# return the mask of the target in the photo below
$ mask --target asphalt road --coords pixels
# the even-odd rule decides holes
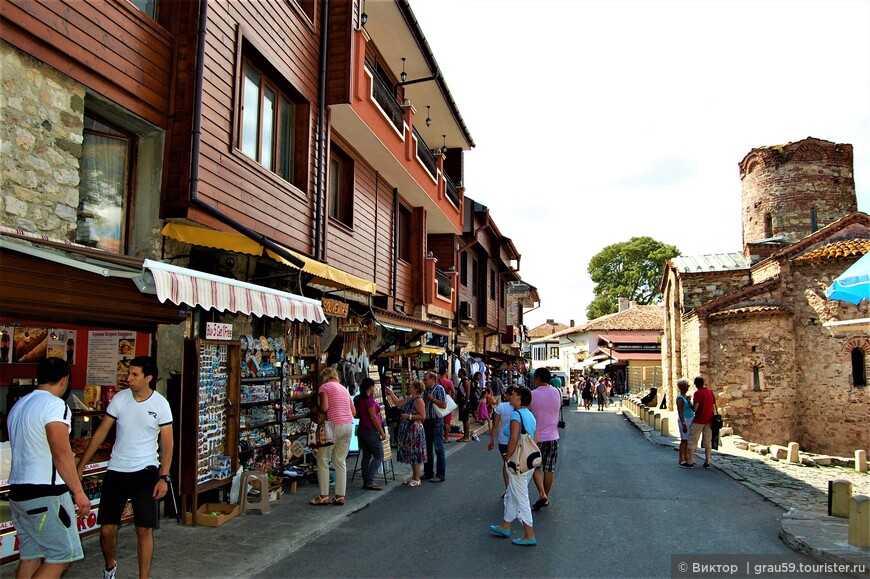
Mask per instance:
[[[405,577],[409,576],[476,577],[671,577],[671,556],[685,554],[755,554],[786,555],[794,562],[812,563],[810,559],[796,555],[777,538],[782,510],[715,469],[679,469],[675,451],[652,445],[617,412],[574,411],[572,407],[564,413],[568,428],[561,433],[559,465],[549,506],[535,515],[536,547],[518,547],[488,531],[488,525],[500,523],[502,512],[500,458],[486,451],[486,436],[449,457],[446,483],[426,483],[417,488],[399,488],[350,517],[345,522],[264,571],[258,577]],[[514,523],[514,537],[521,536],[520,524]],[[538,497],[531,489],[532,502]]]

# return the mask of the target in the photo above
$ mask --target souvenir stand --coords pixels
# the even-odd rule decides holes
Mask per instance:
[[[183,377],[180,423],[186,432],[196,431],[196,436],[183,437],[179,449],[180,480],[179,484],[185,523],[194,523],[200,494],[217,489],[227,492],[238,469],[260,471],[270,475],[270,490],[279,492],[284,474],[293,478],[308,476],[314,471],[306,436],[312,396],[315,388],[319,353],[317,336],[311,333],[308,323],[286,322],[286,330],[279,329],[276,336],[242,334],[237,342],[196,339],[186,340],[184,346]],[[264,333],[269,325],[263,323]],[[295,491],[295,479],[291,488]]]

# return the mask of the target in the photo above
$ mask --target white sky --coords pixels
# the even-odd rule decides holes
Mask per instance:
[[[587,272],[589,259],[607,245],[646,235],[677,247],[685,255],[742,251],[739,162],[752,148],[797,141],[809,136],[854,146],[854,169],[859,210],[870,213],[870,1],[757,1],[411,0],[411,5],[477,146],[466,154],[465,194],[488,207],[501,232],[512,239],[522,256],[520,276],[540,290],[541,307],[525,315],[530,328],[550,319],[582,322],[594,288]]]

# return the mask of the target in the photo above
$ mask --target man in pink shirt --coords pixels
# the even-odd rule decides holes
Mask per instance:
[[[549,505],[549,496],[553,481],[558,457],[558,442],[559,438],[558,425],[562,401],[561,391],[550,384],[551,375],[549,370],[545,368],[537,368],[534,373],[534,388],[532,392],[532,401],[529,407],[537,422],[537,442],[542,454],[542,466],[532,475],[541,497],[532,506],[533,511]]]

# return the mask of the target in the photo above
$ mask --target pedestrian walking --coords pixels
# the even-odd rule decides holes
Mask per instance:
[[[403,411],[400,416],[400,422],[398,432],[398,445],[397,460],[402,463],[412,465],[412,477],[404,482],[404,486],[417,487],[421,485],[421,467],[426,461],[426,442],[424,429],[422,424],[426,416],[425,404],[422,397],[425,387],[422,381],[416,381],[411,384],[409,397],[400,400],[392,390],[388,388],[387,393],[396,406],[402,407]]]
[[[688,451],[688,466],[693,468],[695,454],[700,437],[705,451],[705,457],[704,468],[710,468],[710,463],[712,451],[712,420],[716,403],[714,394],[705,384],[703,376],[697,376],[694,380],[696,391],[693,396],[694,404],[693,409],[695,413],[689,430]]]
[[[42,360],[37,367],[37,388],[17,401],[8,412],[8,428],[12,453],[11,461],[9,503],[11,518],[17,532],[19,559],[16,577],[22,579],[33,577],[57,578],[61,576],[70,563],[84,557],[75,517],[86,517],[90,511],[90,501],[84,492],[69,441],[70,425],[70,410],[62,398],[68,387],[70,372],[67,363],[61,359],[52,357]]]
[[[676,401],[680,439],[679,448],[679,466],[690,469],[692,465],[689,460],[688,446],[689,432],[695,414],[692,403],[691,398],[686,395],[690,384],[686,378],[680,378],[677,382],[677,386],[680,392]]]
[[[347,474],[346,461],[353,432],[353,421],[356,415],[356,409],[346,388],[340,383],[338,372],[335,368],[327,367],[321,371],[319,378],[320,384],[317,395],[318,413],[326,416],[326,420],[332,421],[334,429],[334,444],[317,448],[317,471],[320,494],[309,502],[313,505],[334,504],[340,506],[345,505]],[[330,472],[329,465],[331,460],[335,473],[335,495],[333,500],[329,496]]]
[[[507,456],[507,452],[510,433],[510,418],[515,409],[509,401],[499,403],[496,407],[493,413],[493,424],[490,433],[490,438],[488,446],[488,451],[492,451],[497,442],[500,455],[502,459],[502,472],[504,480],[505,489],[508,487],[509,481],[507,468],[505,467]],[[510,395],[514,390],[515,386],[508,386],[504,395],[510,399]]]
[[[463,437],[459,440],[466,442],[471,440],[470,420],[471,414],[470,399],[472,387],[467,377],[467,373],[463,367],[458,372],[458,383],[456,387],[456,401],[458,409],[459,420],[463,425]]]
[[[533,380],[536,387],[531,393],[532,399],[529,409],[535,416],[538,427],[538,440],[542,458],[541,467],[535,469],[534,480],[540,496],[531,508],[535,510],[548,506],[558,458],[558,446],[559,438],[558,425],[562,402],[561,391],[550,384],[551,374],[547,368],[539,368],[534,371]]]
[[[101,489],[100,507],[97,521],[100,525],[100,543],[105,562],[104,579],[115,579],[117,564],[115,557],[118,529],[127,500],[132,503],[137,541],[139,579],[147,579],[150,574],[154,547],[153,530],[159,523],[158,501],[166,495],[169,487],[169,472],[173,451],[172,413],[168,401],[155,390],[159,370],[152,357],[141,356],[131,359],[127,382],[130,387],[115,394],[106,409],[106,414],[77,465],[80,478],[84,469],[105,439],[113,425],[117,423],[116,436]]]
[[[522,539],[512,539],[513,544],[523,546],[533,546],[537,544],[537,539],[534,533],[533,521],[528,488],[529,482],[537,468],[521,473],[509,471],[509,483],[504,496],[504,511],[502,524],[496,525],[490,525],[490,531],[502,537],[510,537],[513,520],[519,519],[523,526],[524,534]],[[506,452],[506,456],[511,456],[516,449],[521,433],[527,432],[534,440],[538,441],[536,416],[527,408],[532,401],[532,392],[525,388],[521,387],[513,390],[509,398],[514,411],[511,415],[509,424],[510,433]]]
[[[596,385],[597,401],[599,411],[603,411],[605,407],[606,399],[606,391],[607,387],[604,379],[600,379]]]
[[[426,372],[424,376],[425,391],[423,396],[424,400],[426,417],[423,423],[426,442],[426,460],[424,468],[423,478],[433,482],[443,482],[446,477],[446,455],[444,445],[443,419],[436,413],[435,406],[442,409],[447,407],[446,392],[443,387],[437,383],[437,378],[434,372]]]
[[[455,400],[456,396],[454,382],[447,377],[448,370],[447,366],[442,366],[439,373],[440,374],[438,382],[444,389],[447,395]],[[447,443],[452,442],[449,437],[452,423],[453,413],[451,413],[444,417],[444,442]]]
[[[360,387],[360,392],[354,399],[354,404],[359,421],[357,433],[361,455],[361,467],[363,483],[363,489],[377,491],[383,489],[374,481],[384,459],[384,442],[387,438],[381,419],[381,406],[373,396],[375,384],[373,379],[367,377],[362,380]]]

